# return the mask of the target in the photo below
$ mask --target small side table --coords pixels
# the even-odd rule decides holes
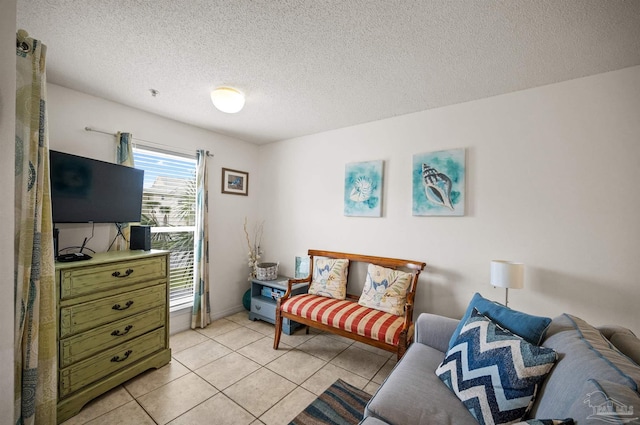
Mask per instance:
[[[249,316],[249,320],[262,320],[270,323],[275,324],[275,320],[276,300],[286,292],[289,277],[283,276],[279,276],[274,280],[267,281],[263,280],[253,279],[251,286],[251,306]],[[285,334],[289,335],[303,325],[285,318],[283,318],[282,329]],[[308,288],[308,284],[293,284],[291,296],[306,293]]]

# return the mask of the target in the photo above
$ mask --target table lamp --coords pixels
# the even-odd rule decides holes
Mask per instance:
[[[490,283],[495,287],[500,287],[505,288],[506,292],[505,299],[505,306],[508,306],[508,292],[510,288],[517,289],[523,288],[524,276],[524,264],[501,260],[491,260],[491,270]]]

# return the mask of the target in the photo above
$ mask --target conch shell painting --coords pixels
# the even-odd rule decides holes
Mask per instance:
[[[464,216],[465,199],[465,149],[456,149],[414,155],[413,162],[413,216]]]
[[[454,209],[451,202],[451,185],[452,187],[451,179],[446,175],[437,171],[436,169],[431,167],[428,164],[422,163],[422,171],[423,181],[425,188],[425,192],[427,199],[437,205],[441,205],[452,210]]]
[[[381,217],[382,184],[383,168],[383,161],[373,161],[353,163],[346,164],[345,172],[344,201],[344,216],[356,216]]]

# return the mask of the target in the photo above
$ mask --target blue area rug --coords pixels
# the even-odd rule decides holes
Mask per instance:
[[[288,425],[347,425],[358,424],[363,418],[363,414],[365,406],[370,399],[371,395],[339,379],[338,379]]]

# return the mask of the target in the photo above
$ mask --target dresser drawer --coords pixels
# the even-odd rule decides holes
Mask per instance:
[[[62,398],[84,387],[134,363],[144,357],[164,348],[165,338],[165,328],[161,328],[119,345],[87,359],[60,370],[59,377],[59,396]]]
[[[161,306],[99,327],[62,340],[60,340],[59,355],[60,363],[60,367],[64,367],[103,351],[114,346],[130,340],[154,329],[161,327],[165,325],[165,307]]]
[[[128,317],[146,310],[166,304],[166,283],[150,287],[128,292],[70,306],[60,308],[60,339],[110,322]]]
[[[63,300],[69,298],[93,293],[103,290],[116,288],[146,281],[165,278],[167,274],[166,265],[166,257],[162,256],[146,258],[116,262],[94,266],[81,267],[70,269],[61,269],[60,274],[60,296]]]

